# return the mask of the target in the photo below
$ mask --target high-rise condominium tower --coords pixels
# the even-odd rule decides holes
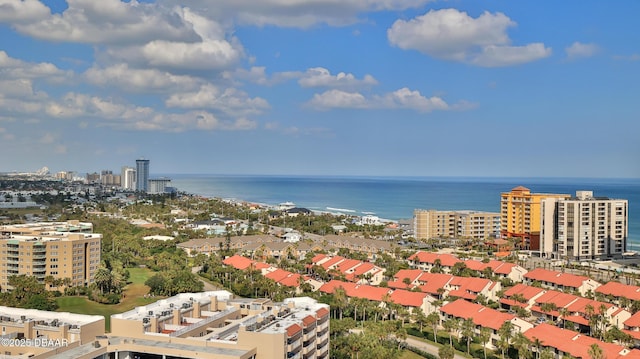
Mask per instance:
[[[135,182],[136,176],[136,171],[134,168],[126,166],[122,166],[121,179],[121,187],[128,190],[135,190],[136,180]]]
[[[149,160],[141,158],[141,159],[136,160],[136,191],[144,192],[148,192],[149,168]]]

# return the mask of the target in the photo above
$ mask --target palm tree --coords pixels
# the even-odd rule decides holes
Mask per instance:
[[[589,348],[588,350],[588,354],[591,359],[602,359],[604,358],[604,354],[603,349],[599,347],[597,343],[593,343]]]
[[[521,331],[515,334],[513,340],[513,344],[518,352],[518,359],[527,359],[531,358],[531,353],[530,348],[531,342]]]
[[[473,337],[475,330],[475,325],[472,319],[468,318],[463,321],[461,325],[461,333],[464,338],[465,336],[465,338],[467,345],[467,354],[471,353],[470,352],[470,344],[473,338]]]
[[[333,298],[335,305],[339,311],[339,319],[342,320],[343,312],[344,308],[348,305],[348,300],[345,289],[341,287],[337,287],[339,288],[336,288],[333,294]]]
[[[442,324],[444,328],[449,334],[450,342],[450,346],[453,347],[452,337],[453,333],[456,329],[457,325],[457,320],[454,318],[444,320]]]
[[[437,344],[437,329],[440,319],[440,318],[437,312],[433,312],[426,316],[426,324],[431,325],[433,329],[434,339],[434,340]]]
[[[499,339],[497,344],[501,350],[502,354],[502,358],[504,359],[506,351],[508,350],[512,336],[513,323],[509,322],[505,322],[498,330]]]
[[[479,334],[479,338],[483,345],[483,349],[484,359],[488,358],[487,357],[486,352],[486,345],[490,338],[491,338],[492,331],[493,330],[487,327],[482,327]]]

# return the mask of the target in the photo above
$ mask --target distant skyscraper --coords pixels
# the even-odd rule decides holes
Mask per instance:
[[[122,166],[121,177],[121,185],[123,189],[131,190],[135,190],[136,182],[136,171],[134,168],[126,166]]]
[[[148,192],[149,168],[149,160],[143,159],[137,159],[136,162],[136,191],[144,192]]]

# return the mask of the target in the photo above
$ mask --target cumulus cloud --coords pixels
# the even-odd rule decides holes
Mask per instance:
[[[212,84],[206,84],[200,88],[197,92],[184,92],[172,95],[165,101],[166,107],[178,107],[190,109],[212,109],[226,114],[232,116],[243,116],[261,114],[270,107],[267,101],[259,97],[251,98],[243,91],[233,88],[221,88],[217,87]]]
[[[90,83],[101,86],[115,87],[126,91],[141,92],[147,92],[151,91],[155,92],[180,91],[190,90],[198,87],[204,81],[195,77],[184,75],[175,75],[168,72],[155,69],[137,69],[131,68],[126,64],[118,64],[102,68],[95,66],[87,70],[84,74],[85,79]]]
[[[19,24],[17,23],[31,22],[43,19],[50,15],[50,9],[38,0],[0,0],[0,22],[5,22]]]
[[[71,71],[64,71],[58,68],[54,65],[50,63],[35,63],[23,61],[9,56],[6,52],[0,50],[0,77],[7,79],[44,79],[48,81],[59,82],[74,76]]]
[[[189,2],[189,6],[204,12],[217,19],[232,19],[239,24],[263,26],[270,25],[305,28],[319,24],[326,24],[334,26],[342,26],[364,20],[358,17],[367,12],[391,10],[393,11],[419,7],[433,0],[293,0],[284,1],[280,0],[217,0],[215,6],[211,6],[211,2],[207,0],[194,0]],[[169,4],[179,5],[183,3],[177,0],[168,0]]]
[[[596,44],[587,44],[578,42],[574,42],[573,44],[565,48],[566,55],[569,60],[574,60],[574,59],[591,57],[597,53],[599,49]]]
[[[312,99],[308,104],[310,106],[320,110],[326,110],[336,108],[349,108],[364,109],[369,107],[370,103],[362,94],[355,92],[349,92],[333,89],[335,90],[329,90],[323,93],[314,95]]]
[[[192,27],[175,8],[169,8],[153,4],[140,3],[136,1],[124,2],[117,0],[67,0],[68,8],[61,14],[46,14],[49,16],[37,18],[27,23],[22,22],[14,23],[15,28],[22,33],[41,39],[57,41],[103,44],[140,43],[160,39],[170,40],[197,41],[197,36]]]
[[[363,86],[377,85],[377,80],[372,76],[368,74],[364,76],[364,78],[360,80],[356,78],[353,74],[341,72],[336,75],[332,75],[327,69],[320,67],[315,67],[307,70],[297,82],[303,87],[318,87],[341,88],[355,88]]]
[[[466,13],[455,9],[444,9],[442,10],[432,10],[425,14],[410,20],[398,20],[387,30],[387,36],[390,43],[402,49],[412,49],[436,58],[489,67],[498,66],[510,66],[533,61],[550,56],[552,50],[539,43],[530,44],[522,46],[511,46],[511,41],[507,33],[507,29],[517,24],[502,13],[493,13],[485,12],[475,19]]]
[[[468,108],[470,105],[464,102],[451,106],[441,98],[436,96],[428,97],[422,95],[419,91],[411,90],[407,88],[402,88],[395,91],[381,95],[375,95],[367,97],[357,92],[348,92],[340,90],[329,90],[323,93],[314,95],[307,105],[318,110],[326,110],[339,108],[364,109],[407,109],[425,113],[437,110],[448,110]]]
[[[75,93],[68,93],[59,101],[52,101],[46,104],[44,111],[48,116],[58,119],[73,119],[90,120],[97,126],[108,126],[122,130],[158,131],[169,132],[180,132],[192,130],[244,130],[256,128],[256,124],[251,120],[244,118],[220,118],[207,111],[191,111],[183,113],[173,113],[159,112],[149,107],[136,106],[117,102],[109,99]]]
[[[12,22],[11,18],[4,20],[11,23],[16,30],[30,36],[43,40],[83,43],[101,45],[97,48],[99,57],[107,57],[129,63],[138,63],[156,67],[197,70],[225,69],[238,61],[244,55],[242,46],[235,38],[226,36],[228,30],[218,22],[200,15],[188,8],[181,6],[166,6],[156,3],[141,3],[137,1],[124,2],[119,0],[67,0],[68,8],[60,14],[47,13],[27,20]]]
[[[301,87],[308,88],[324,87],[327,88],[352,89],[372,86],[378,84],[377,80],[371,75],[367,74],[361,79],[350,73],[340,72],[338,74],[332,75],[328,69],[321,67],[310,68],[303,72],[299,71],[277,72],[268,76],[265,67],[252,67],[249,69],[238,69],[233,72],[225,72],[223,77],[229,80],[241,80],[269,86],[281,83],[289,80],[296,79]]]

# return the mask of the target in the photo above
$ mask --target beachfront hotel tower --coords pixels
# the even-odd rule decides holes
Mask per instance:
[[[143,192],[148,192],[149,168],[149,160],[142,158],[136,160],[136,191]]]
[[[540,247],[541,255],[548,258],[554,258],[574,260],[618,258],[626,251],[626,245],[628,234],[628,201],[623,199],[612,199],[604,197],[594,197],[592,191],[577,191],[575,197],[567,198],[551,198],[543,199],[541,203],[542,223],[540,238]]]
[[[541,201],[548,198],[563,199],[569,198],[570,194],[553,194],[531,193],[530,189],[522,186],[514,187],[510,192],[501,193],[501,238],[516,238],[520,248],[524,249],[539,250],[540,246],[541,210]]]

